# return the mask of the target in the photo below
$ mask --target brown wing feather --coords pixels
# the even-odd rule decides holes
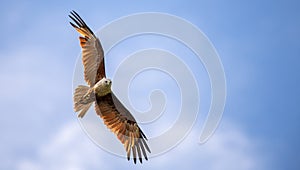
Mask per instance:
[[[90,29],[79,15],[74,11],[73,10],[69,16],[74,22],[74,23],[70,22],[70,23],[81,35],[79,38],[81,47],[82,49],[82,59],[84,67],[84,76],[85,80],[89,85],[91,87],[105,76],[104,55],[103,49],[99,40]]]
[[[97,101],[95,105],[95,109],[97,114],[103,119],[104,123],[117,137],[124,146],[127,153],[128,160],[130,160],[131,152],[133,157],[134,163],[136,163],[137,157],[142,164],[143,157],[148,160],[146,149],[150,154],[151,152],[146,142],[147,138],[146,137],[140,128],[137,124],[133,117],[129,112],[116,97],[113,93],[107,95],[103,97],[97,97]]]

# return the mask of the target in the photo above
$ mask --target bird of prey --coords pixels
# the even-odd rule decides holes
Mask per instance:
[[[116,96],[111,89],[112,81],[106,77],[105,71],[104,52],[100,42],[93,32],[76,12],[71,11],[69,17],[74,21],[70,23],[80,35],[79,39],[82,50],[82,61],[84,68],[84,78],[88,86],[80,85],[76,88],[73,96],[74,106],[74,111],[79,113],[77,117],[83,118],[85,114],[93,103],[95,104],[95,110],[98,116],[103,119],[104,123],[117,137],[124,146],[127,153],[127,158],[129,162],[131,154],[135,164],[138,158],[141,164],[143,158],[148,161],[147,152],[151,153],[151,152],[146,142],[147,138],[138,125],[134,118],[128,110]]]

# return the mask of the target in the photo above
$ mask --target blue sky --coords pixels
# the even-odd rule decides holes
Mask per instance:
[[[121,169],[138,169],[165,168],[182,169],[188,167],[195,169],[298,169],[300,165],[299,111],[298,104],[300,93],[299,59],[300,53],[300,20],[299,1],[256,1],[246,2],[230,0],[226,1],[149,1],[101,1],[75,1],[71,2],[55,1],[43,2],[39,1],[23,2],[13,0],[2,3],[0,12],[2,39],[0,43],[0,66],[1,89],[0,96],[2,115],[0,122],[1,141],[0,150],[0,169]],[[104,151],[95,145],[83,132],[72,109],[72,91],[73,73],[79,51],[78,34],[70,27],[68,15],[70,10],[76,10],[86,21],[93,30],[98,30],[106,24],[120,17],[135,13],[146,12],[164,12],[184,18],[194,24],[206,34],[217,50],[224,66],[227,84],[227,101],[222,121],[214,136],[206,143],[200,146],[197,142],[205,116],[201,115],[187,138],[179,145],[172,150],[141,165],[135,165]],[[112,67],[107,71],[113,75],[114,62],[119,63],[122,58],[107,60]],[[133,99],[133,104],[142,109],[148,107]],[[203,76],[204,82],[203,94],[207,85],[207,77]],[[204,100],[204,111],[209,102]],[[121,45],[116,49],[127,50]],[[147,39],[155,42],[155,36]],[[194,73],[200,77],[203,73]],[[145,131],[151,131],[145,127]]]

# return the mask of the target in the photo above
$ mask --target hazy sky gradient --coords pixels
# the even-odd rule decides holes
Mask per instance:
[[[0,169],[116,169],[134,169],[168,168],[180,169],[191,167],[199,169],[298,169],[300,165],[299,108],[300,64],[300,14],[298,1],[253,1],[245,2],[233,0],[225,1],[173,1],[169,0],[133,1],[74,1],[70,2],[56,1],[11,1],[2,2],[0,9],[1,29],[0,56],[0,73],[1,85],[0,98],[2,113],[0,124],[1,141],[0,150]],[[75,9],[95,31],[117,18],[134,13],[147,12],[164,12],[186,19],[202,30],[212,42],[217,50],[224,66],[227,83],[227,101],[222,121],[214,136],[204,145],[197,144],[205,115],[200,116],[190,135],[182,143],[172,150],[141,165],[134,165],[123,158],[116,157],[98,148],[83,132],[72,109],[72,83],[74,67],[80,50],[78,40],[78,35],[69,24],[68,13]],[[110,59],[111,66],[121,61],[122,56],[118,56],[116,60]],[[141,103],[136,102],[137,107],[148,108]],[[112,68],[107,68],[110,73],[114,72]],[[204,108],[210,102],[205,101]],[[145,127],[145,131],[151,131]]]

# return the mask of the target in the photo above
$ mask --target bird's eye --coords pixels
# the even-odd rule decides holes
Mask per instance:
[[[106,81],[105,79],[105,83],[108,83],[107,79]]]

